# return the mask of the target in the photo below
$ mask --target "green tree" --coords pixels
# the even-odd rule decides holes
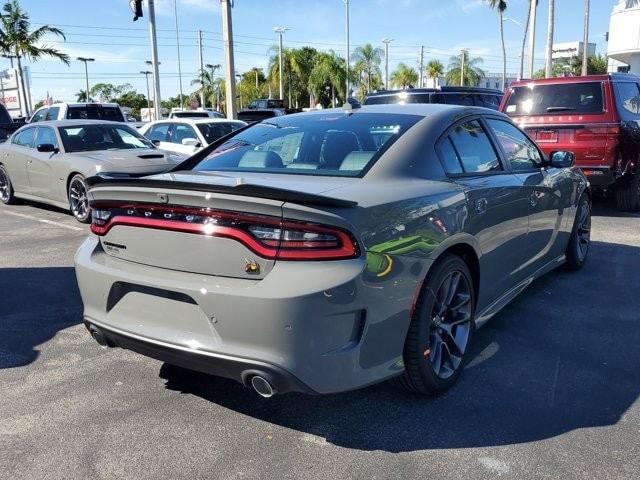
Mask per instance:
[[[432,60],[427,63],[426,68],[426,72],[427,78],[432,79],[433,83],[433,86],[436,86],[436,80],[444,74],[444,65],[438,60]]]
[[[183,94],[182,97],[182,102],[179,94],[174,97],[171,97],[166,100],[162,101],[162,108],[169,110],[174,108],[178,108],[182,105],[189,105],[190,99],[189,95]]]
[[[396,69],[392,73],[390,77],[390,81],[394,86],[399,87],[403,89],[413,85],[418,81],[419,76],[417,71],[403,63],[399,63]]]
[[[299,49],[283,48],[283,82],[285,94],[285,99],[289,107],[303,107],[309,105],[309,77],[315,64],[315,58],[318,53],[317,50],[311,47],[303,47]],[[272,53],[270,57],[267,77],[269,82],[269,86],[272,92],[279,92],[279,51],[277,46],[273,46],[269,51]]]
[[[92,99],[87,97],[87,95],[86,90],[80,90],[80,91],[76,93],[76,101],[79,102],[88,102],[92,101]]]
[[[43,43],[46,35],[53,34],[65,38],[64,34],[60,29],[47,25],[42,26],[30,32],[29,16],[20,6],[18,0],[9,0],[4,5],[0,14],[0,50],[4,54],[16,55],[18,69],[22,73],[22,57],[34,62],[45,56],[56,58],[69,65],[69,56]],[[24,76],[20,75],[24,106],[28,105],[24,80]]]
[[[323,52],[319,52],[316,57],[316,62],[309,76],[308,84],[310,93],[313,95],[317,102],[321,104],[325,107],[331,106],[335,107],[338,103],[338,98],[345,99],[346,69],[344,58],[337,55],[333,50],[327,53]]]
[[[212,105],[216,108],[220,108],[221,99],[223,96],[223,90],[224,80],[215,73],[221,68],[221,64],[211,65],[211,68],[202,70],[198,76],[191,81],[191,85],[197,85],[200,87],[193,93],[200,96],[201,92],[204,94],[205,103]],[[203,105],[204,108],[207,105]]]
[[[122,107],[127,107],[131,108],[131,112],[135,118],[140,118],[140,110],[147,107],[147,99],[145,95],[132,90],[125,93],[114,100]]]
[[[587,75],[605,74],[607,73],[608,65],[607,58],[599,54],[587,57]],[[570,61],[571,71],[572,75],[581,75],[582,69],[582,56],[573,56]]]
[[[245,107],[253,100],[260,98],[264,98],[266,95],[266,79],[261,69],[255,67],[250,70],[242,74],[240,80],[237,85],[237,96],[242,99],[242,103]]]
[[[354,68],[356,72],[360,73],[359,77],[361,81],[360,89],[367,93],[375,89],[375,85],[381,84],[381,77],[380,66],[384,52],[382,48],[376,47],[369,43],[356,48],[350,58],[354,63]]]
[[[460,56],[454,56],[450,57],[446,78],[447,84],[452,85],[462,85],[477,86],[480,81],[485,77],[485,72],[478,66],[483,63],[483,59],[479,57],[470,58],[468,51],[464,50]],[[464,81],[461,83],[462,67],[462,63],[464,60]]]
[[[501,90],[504,91],[506,82],[506,52],[504,36],[504,23],[503,14],[507,7],[507,4],[505,0],[486,0],[490,7],[498,12],[499,22],[499,29],[500,33],[501,43],[503,62],[503,67],[501,83]]]
[[[117,98],[133,90],[133,87],[127,83],[119,85],[115,85],[110,83],[96,83],[90,90],[90,96],[99,98],[100,102],[116,102]]]

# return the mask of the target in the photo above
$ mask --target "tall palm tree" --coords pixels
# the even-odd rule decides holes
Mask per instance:
[[[506,52],[504,36],[504,25],[503,14],[507,7],[507,4],[505,0],[486,0],[491,8],[497,10],[499,18],[499,25],[501,41],[502,52],[503,60],[503,69],[501,83],[501,90],[504,91],[506,82]]]
[[[200,89],[196,90],[196,94],[204,96],[205,102],[208,100],[213,105],[217,105],[221,96],[221,86],[222,82],[221,78],[217,77],[215,73],[221,68],[220,63],[215,65],[212,65],[210,70],[204,69],[199,73],[198,77],[191,81],[191,85],[199,85]]]
[[[403,89],[415,84],[418,80],[419,76],[417,71],[403,63],[399,63],[395,71],[391,74],[390,79],[395,86]]]
[[[351,55],[351,59],[355,65],[355,69],[363,73],[366,81],[364,85],[368,94],[372,89],[372,77],[381,77],[380,66],[384,52],[383,48],[375,47],[372,44],[368,43],[367,44],[357,47]]]
[[[478,66],[483,63],[483,59],[479,57],[470,58],[468,51],[464,50],[460,56],[451,56],[446,75],[447,84],[452,85],[468,85],[477,86],[481,79],[485,77],[485,72]],[[461,82],[462,70],[462,62],[464,62],[464,77]]]
[[[327,53],[321,52],[317,53],[315,64],[309,76],[309,91],[316,99],[327,98],[326,93],[326,89],[330,89],[331,105],[335,107],[337,103],[337,97],[345,98],[346,72],[344,58],[340,57],[335,52],[331,51]]]
[[[427,63],[426,68],[426,72],[427,78],[432,79],[433,83],[432,87],[437,87],[437,79],[444,74],[444,65],[438,60],[432,60]]]
[[[44,56],[55,58],[69,65],[69,56],[55,49],[41,43],[47,34],[53,34],[65,38],[64,34],[60,29],[47,25],[42,26],[30,32],[29,15],[21,8],[17,0],[9,0],[3,7],[0,16],[0,49],[5,54],[15,55],[17,62],[25,110],[29,114],[24,78],[22,74],[22,57],[32,61],[36,61]]]

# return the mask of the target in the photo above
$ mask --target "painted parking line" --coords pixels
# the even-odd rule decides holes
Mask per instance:
[[[3,210],[0,212],[15,216],[51,225],[58,227],[67,229],[75,231],[87,231],[87,229],[80,227],[68,225],[58,222],[40,218],[33,216],[11,211]]]

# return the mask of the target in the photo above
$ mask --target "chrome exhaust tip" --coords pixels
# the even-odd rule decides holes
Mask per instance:
[[[277,392],[275,388],[268,380],[261,376],[256,375],[251,378],[251,384],[254,390],[261,396],[265,398],[269,398],[273,396]]]

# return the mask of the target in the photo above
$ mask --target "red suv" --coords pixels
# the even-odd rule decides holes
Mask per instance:
[[[618,208],[622,210],[640,210],[640,77],[628,74],[609,74],[588,76],[555,78],[514,82],[507,91],[501,103],[500,110],[513,118],[548,155],[554,151],[565,150],[574,152],[577,164],[585,173],[594,189],[614,190]]]

